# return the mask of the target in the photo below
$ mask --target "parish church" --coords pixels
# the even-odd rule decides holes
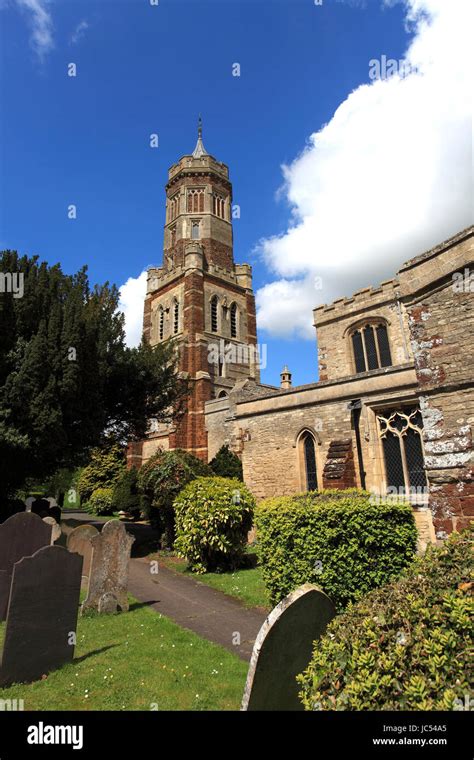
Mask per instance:
[[[196,147],[169,169],[166,187],[166,215],[162,266],[149,268],[142,333],[152,346],[173,337],[179,350],[179,370],[188,379],[190,390],[184,415],[171,426],[151,421],[147,439],[129,445],[128,465],[140,467],[158,448],[182,448],[208,462],[225,443],[242,459],[244,480],[257,499],[323,488],[365,488],[381,499],[387,494],[405,494],[411,501],[422,542],[434,541],[468,525],[474,511],[472,428],[474,424],[473,370],[474,228],[468,228],[404,263],[394,277],[327,304],[315,304],[313,315],[316,332],[319,381],[294,387],[288,365],[283,368],[279,387],[261,383],[255,304],[250,265],[234,262],[232,186],[228,166],[205,151],[200,123]]]

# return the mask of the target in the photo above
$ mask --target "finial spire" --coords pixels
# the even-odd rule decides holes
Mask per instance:
[[[198,123],[198,137],[196,145],[192,155],[195,158],[200,158],[209,155],[204,147],[202,140],[202,121],[201,114],[199,114]]]

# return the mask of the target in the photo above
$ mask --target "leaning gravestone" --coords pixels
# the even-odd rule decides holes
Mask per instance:
[[[99,531],[92,525],[82,525],[72,530],[67,539],[67,547],[69,551],[79,553],[83,558],[82,583],[83,588],[87,589],[89,580],[93,549],[91,541],[94,537],[99,535]]]
[[[25,557],[14,565],[4,643],[0,666],[0,685],[33,681],[52,670],[73,659],[78,612],[82,563],[82,557],[58,546],[46,546],[31,556]]]
[[[14,564],[22,558],[33,554],[39,549],[51,543],[52,527],[44,522],[40,517],[30,512],[23,512],[14,515],[0,525],[0,622],[5,620],[10,592],[11,580]]]
[[[44,522],[52,527],[51,544],[54,544],[60,537],[62,532],[61,527],[51,515],[46,517],[42,518]]]
[[[103,528],[101,533],[90,540],[93,548],[87,595],[82,607],[82,611],[92,608],[105,613],[115,612],[119,606],[122,611],[128,611],[128,575],[131,547],[135,539],[129,535],[121,522],[114,520],[106,523]]]
[[[273,609],[261,627],[254,645],[242,703],[242,710],[302,710],[303,707],[298,697],[299,686],[296,681],[296,676],[304,671],[311,659],[313,644],[324,632],[328,624],[337,613],[330,598],[318,586],[307,583],[288,595]]]

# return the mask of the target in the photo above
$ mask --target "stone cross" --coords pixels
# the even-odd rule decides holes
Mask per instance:
[[[282,600],[271,612],[261,627],[254,645],[242,703],[242,710],[289,711],[303,710],[303,707],[298,697],[299,687],[296,681],[296,676],[304,671],[310,662],[314,641],[319,639],[336,613],[334,606],[330,598],[317,586],[307,583],[298,588]]]
[[[123,524],[115,519],[105,524],[100,534],[90,539],[93,549],[87,595],[82,607],[82,612],[91,608],[103,612],[114,612],[119,606],[122,611],[128,611],[128,576],[131,547],[135,539],[128,534]]]

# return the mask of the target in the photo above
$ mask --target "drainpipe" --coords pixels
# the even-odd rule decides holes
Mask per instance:
[[[352,423],[354,427],[356,439],[356,444],[358,459],[360,481],[361,483],[361,488],[365,490],[366,486],[365,474],[360,433],[360,420],[362,403],[360,399],[355,399],[348,403],[347,407],[351,412]]]

